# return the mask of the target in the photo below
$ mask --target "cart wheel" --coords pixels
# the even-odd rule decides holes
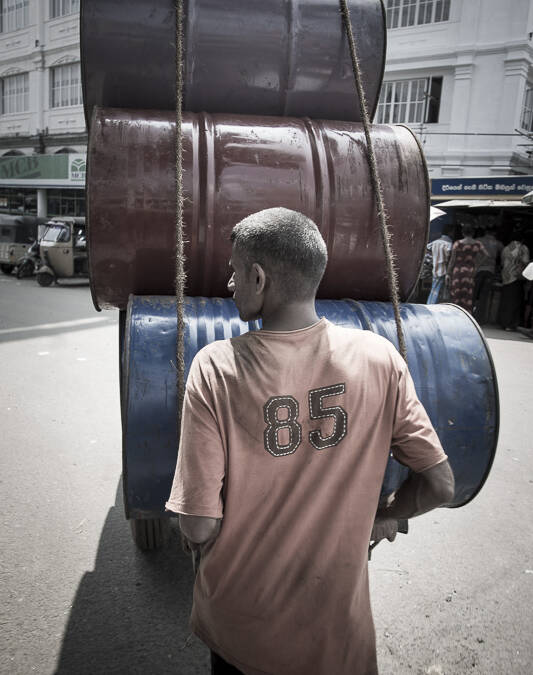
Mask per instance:
[[[10,275],[14,267],[13,265],[7,264],[3,263],[5,264],[0,264],[0,268],[3,273],[7,275]]]
[[[143,551],[156,550],[165,546],[168,540],[170,531],[169,522],[169,518],[151,518],[147,519],[131,519],[130,522],[133,540],[138,548]]]
[[[51,274],[47,272],[42,272],[44,273],[38,273],[37,276],[37,281],[40,286],[46,287],[50,286],[53,282],[55,277]]]

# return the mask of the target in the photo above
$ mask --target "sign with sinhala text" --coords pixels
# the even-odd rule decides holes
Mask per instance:
[[[533,176],[525,176],[487,177],[452,178],[432,179],[431,184],[432,199],[444,200],[465,199],[520,200],[524,195],[533,190]]]
[[[9,187],[84,187],[86,172],[86,154],[55,154],[53,155],[38,155],[12,156],[0,158],[0,186]]]

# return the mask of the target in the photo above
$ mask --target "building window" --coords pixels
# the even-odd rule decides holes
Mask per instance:
[[[387,0],[387,24],[388,28],[396,28],[427,24],[437,22],[448,21],[449,17],[451,0]]]
[[[29,80],[28,73],[6,76],[1,79],[1,113],[5,114],[25,112],[29,110]]]
[[[533,132],[533,86],[528,86],[525,93],[524,100],[523,110],[522,111],[521,128],[529,132]]]
[[[82,105],[82,94],[80,72],[80,63],[71,64],[58,66],[51,69],[51,108],[62,107],[78,105]]]
[[[442,87],[442,77],[430,77],[411,80],[402,80],[383,83],[375,121],[380,124],[403,123],[407,124],[426,123],[437,123],[439,119],[440,104]]]
[[[79,12],[80,6],[80,0],[51,0],[50,5],[50,17],[55,18]]]
[[[36,189],[12,188],[6,188],[0,187],[0,212],[15,214],[22,214],[37,215],[37,196]]]
[[[85,190],[69,189],[67,190],[47,190],[47,212],[50,217],[59,216],[64,216],[85,217]]]
[[[19,30],[25,28],[29,23],[29,0],[0,0],[0,32],[7,32]]]

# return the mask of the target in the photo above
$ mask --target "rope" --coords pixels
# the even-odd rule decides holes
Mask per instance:
[[[176,235],[176,296],[177,320],[176,371],[178,398],[177,413],[177,421],[178,435],[181,428],[181,418],[184,393],[185,377],[184,348],[184,317],[183,313],[184,297],[184,290],[186,279],[184,268],[183,211],[183,174],[182,159],[183,149],[182,126],[183,80],[183,0],[176,0],[175,6],[176,12]]]
[[[181,428],[181,420],[185,386],[184,337],[185,328],[184,319],[184,290],[186,282],[183,229],[183,166],[182,162],[183,150],[182,119],[183,95],[183,0],[175,0],[175,10],[176,24],[175,28],[176,48],[175,62],[176,78],[176,179],[176,278],[175,286],[176,296],[177,330],[176,352],[177,404],[177,424],[178,438]],[[196,576],[199,562],[199,553],[190,548],[194,576]],[[194,636],[190,633],[182,649],[189,647]],[[189,548],[186,544],[182,533],[182,545],[184,549]]]
[[[385,255],[389,290],[394,312],[400,353],[407,363],[407,356],[406,346],[404,338],[399,303],[398,278],[395,263],[395,259],[391,243],[391,233],[387,224],[388,217],[385,209],[382,184],[379,175],[376,158],[370,131],[370,122],[367,103],[362,81],[360,65],[352,29],[350,15],[346,0],[339,0],[342,17],[348,40],[353,70],[367,146],[371,181],[376,200],[381,236]]]

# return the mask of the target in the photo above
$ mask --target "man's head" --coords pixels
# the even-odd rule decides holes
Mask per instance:
[[[250,320],[261,315],[266,300],[272,305],[299,303],[313,300],[327,264],[327,251],[325,243],[315,223],[299,212],[280,207],[260,211],[245,218],[234,227],[231,236],[233,246],[230,264],[234,272],[227,286],[233,294],[242,320]]]
[[[473,237],[475,230],[474,226],[472,224],[468,223],[463,223],[462,226],[462,233],[464,237]]]
[[[448,236],[449,237],[453,239],[454,238],[455,230],[455,225],[451,224],[452,223],[448,223],[443,226],[442,235]]]

